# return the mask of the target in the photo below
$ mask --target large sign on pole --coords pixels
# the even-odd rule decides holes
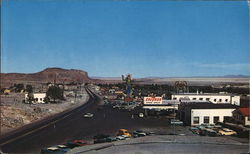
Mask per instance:
[[[144,97],[144,104],[162,104],[162,97]]]

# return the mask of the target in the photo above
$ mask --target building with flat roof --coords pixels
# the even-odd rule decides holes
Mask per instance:
[[[229,103],[235,105],[240,105],[240,96],[232,94],[226,93],[202,93],[196,92],[198,93],[191,93],[173,94],[171,97],[172,100],[177,100],[182,101],[182,100],[199,101],[208,101],[217,104],[227,104]]]
[[[45,100],[46,94],[47,93],[34,93],[33,95],[34,99],[33,103],[45,103],[44,98]],[[26,92],[25,96],[25,100],[28,100],[28,95]]]
[[[204,102],[200,103],[196,102],[191,102],[187,103],[181,103],[179,106],[179,112],[180,120],[182,120],[185,124],[193,126],[197,125],[206,124],[214,124],[218,122],[222,122],[227,119],[227,118],[232,117],[232,113],[237,107],[238,106],[227,103],[229,104],[216,104],[209,102]]]

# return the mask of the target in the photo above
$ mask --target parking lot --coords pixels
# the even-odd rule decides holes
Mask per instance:
[[[39,152],[43,148],[66,143],[69,141],[82,139],[87,141],[92,144],[93,142],[93,136],[100,134],[107,134],[111,136],[116,136],[119,129],[123,128],[132,131],[136,130],[151,131],[155,132],[157,134],[187,134],[194,135],[188,129],[188,127],[174,126],[170,126],[167,118],[159,116],[158,118],[153,116],[141,118],[133,114],[133,112],[131,111],[115,109],[108,105],[101,105],[105,103],[97,100],[86,108],[81,108],[76,112],[73,113],[69,116],[53,124],[48,124],[44,129],[40,129],[21,138],[16,139],[9,143],[2,146],[3,152],[14,153],[12,152],[22,153]],[[87,113],[93,113],[93,118],[86,118],[83,116]]]
[[[186,137],[188,138],[192,136],[206,139],[206,137],[197,135],[191,131],[189,126],[185,126],[171,125],[169,120],[174,117],[170,115],[155,115],[140,117],[138,115],[142,110],[136,108],[130,111],[126,109],[121,109],[113,108],[113,106],[101,100],[100,101],[96,100],[95,102],[91,104],[86,108],[80,109],[64,119],[46,127],[46,129],[42,129],[28,135],[3,146],[2,149],[5,152],[14,152],[21,153],[40,152],[42,148],[50,147],[55,145],[64,144],[70,141],[79,140],[85,140],[89,145],[94,143],[93,137],[99,134],[108,135],[111,137],[116,137],[119,129],[126,129],[129,133],[133,133],[133,131],[140,130],[146,132],[152,132],[156,135],[164,136],[181,137]],[[88,113],[94,114],[92,116],[83,116]]]

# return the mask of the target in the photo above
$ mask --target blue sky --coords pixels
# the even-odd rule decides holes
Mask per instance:
[[[119,76],[122,74],[132,73],[134,77],[138,77],[157,76],[161,77],[182,76],[204,76],[235,75],[239,74],[250,75],[248,70],[250,57],[249,48],[249,13],[247,1],[232,2],[228,1],[200,1],[196,2],[192,1],[105,1],[85,1],[77,0],[73,1],[65,0],[3,0],[2,9],[2,72],[10,72],[31,73],[40,71],[48,67],[58,67],[70,69],[81,69],[87,71],[90,76],[99,76],[106,77]]]

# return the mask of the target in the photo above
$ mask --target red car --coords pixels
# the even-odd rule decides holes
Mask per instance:
[[[66,145],[71,148],[74,148],[75,147],[88,145],[87,141],[83,140],[76,140],[68,142],[67,143]]]

